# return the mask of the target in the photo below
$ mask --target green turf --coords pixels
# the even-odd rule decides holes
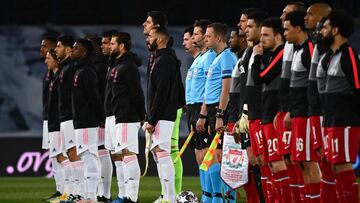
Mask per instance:
[[[20,177],[14,178],[4,177],[0,177],[0,203],[24,203],[22,202],[31,203],[41,203],[43,198],[49,196],[55,192],[55,188],[53,179],[49,179],[40,177]],[[142,179],[140,183],[140,193],[139,202],[144,203],[150,203],[154,201],[160,194],[160,183],[158,177],[147,177]],[[183,190],[189,190],[195,192],[199,197],[200,191],[199,181],[198,177],[183,177]],[[112,186],[112,198],[116,197],[117,193],[117,186],[116,179],[114,176]],[[245,196],[246,195],[242,194],[242,198],[237,202],[245,202]]]
[[[0,203],[41,203],[43,198],[50,196],[51,194],[55,192],[55,188],[53,179],[49,179],[42,177],[0,177]],[[139,202],[144,203],[150,203],[154,201],[160,194],[160,183],[158,177],[146,177],[143,179],[141,179],[140,186],[140,193]],[[199,181],[198,177],[183,177],[183,190],[188,190],[192,191],[199,196],[201,195]],[[117,194],[117,186],[116,179],[114,176],[112,184],[112,192],[111,192],[113,199]],[[237,202],[245,202],[245,195],[243,189],[240,189],[241,196]],[[360,182],[360,179],[357,180]]]

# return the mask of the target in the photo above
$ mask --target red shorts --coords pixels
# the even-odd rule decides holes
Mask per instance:
[[[327,128],[329,136],[329,145],[331,149],[329,152],[331,155],[331,163],[333,164],[350,163],[355,163],[359,148],[360,134],[360,127],[331,127]]]
[[[293,118],[292,119],[292,134],[291,145],[292,143],[291,156],[292,160],[300,162],[305,161],[318,161],[319,157],[314,149],[313,144],[314,142],[310,132],[310,119],[306,117],[295,117]]]
[[[249,120],[249,129],[250,141],[254,156],[258,156],[259,154],[263,154],[264,149],[263,146],[263,139],[261,129],[260,120],[258,119],[256,120]]]
[[[321,153],[321,157],[327,160],[327,162],[331,163],[332,160],[330,151],[331,149],[330,144],[330,140],[329,136],[328,129],[327,127],[323,127],[323,131],[322,136],[323,134],[322,140],[323,146],[322,144]]]
[[[262,157],[260,157],[262,162],[262,164],[267,165],[269,162],[269,156],[267,148],[268,150],[268,144],[267,144],[265,136],[264,137],[263,133],[262,134],[263,138],[264,138],[263,141],[262,145],[264,150],[262,152]],[[262,133],[263,131],[263,126],[261,126],[261,131]]]
[[[277,132],[278,140],[278,154],[281,155],[286,155],[291,154],[291,130],[286,129],[284,125],[284,118],[286,114],[286,112],[278,112],[276,116],[277,116],[276,121]]]
[[[282,160],[282,156],[278,153],[278,138],[277,133],[274,127],[273,123],[267,123],[269,124],[262,125],[262,130],[264,137],[265,135],[267,146],[268,147],[264,149],[264,154],[267,153],[268,155],[268,160],[269,162],[278,161]]]
[[[313,139],[313,149],[317,150],[318,149],[321,147],[322,147],[322,127],[321,125],[322,117],[318,116],[311,116],[309,117],[310,121],[310,125],[311,129],[310,133]]]

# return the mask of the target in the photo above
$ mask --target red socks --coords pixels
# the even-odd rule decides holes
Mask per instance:
[[[320,182],[318,183],[313,183],[309,184],[310,188],[310,194],[309,192],[310,202],[313,203],[320,203]]]
[[[300,195],[299,190],[298,184],[298,180],[296,172],[296,166],[291,164],[292,165],[287,165],[287,169],[289,177],[289,184],[292,196],[292,200],[296,203],[301,203]]]
[[[268,180],[266,168],[268,166],[260,166],[261,176],[261,184],[264,196],[264,197],[266,200],[266,202],[270,202],[269,201],[267,197],[267,178]]]
[[[275,195],[276,197],[275,193],[276,193],[275,189],[275,185],[273,183],[273,176],[271,172],[269,167],[267,165],[266,169],[267,179],[266,184],[267,182],[267,198],[269,202],[275,202]]]
[[[299,164],[294,164],[294,167],[296,172],[297,180],[297,184],[299,189],[297,190],[299,190],[300,198],[301,202],[305,203],[306,202],[305,193],[306,195],[305,190],[303,179],[302,169],[301,169]]]
[[[320,185],[320,191],[321,203],[335,203],[339,202],[337,199],[336,188],[335,175],[332,169],[332,167],[330,163],[326,162],[321,162],[320,165],[320,167],[322,175],[322,179]]]
[[[281,198],[281,202],[285,203],[290,202],[292,202],[292,198],[290,194],[289,178],[288,171],[286,170],[282,170],[284,171],[280,171],[275,175],[276,179],[275,182],[279,184],[280,192],[279,201]]]
[[[355,172],[352,170],[347,170],[349,171],[344,171],[336,174],[336,178],[337,182],[340,186],[340,190],[339,193],[344,201],[345,202],[359,202],[359,191],[358,184],[356,179]]]
[[[277,173],[273,173],[272,176],[272,184],[274,192],[274,195],[275,203],[282,203],[281,195],[280,182],[281,181],[276,181],[280,178],[279,177]]]
[[[244,187],[244,188],[246,195],[246,203],[260,202],[259,201],[259,199],[257,189],[256,189],[254,177],[252,172],[249,171],[248,178],[248,182]]]

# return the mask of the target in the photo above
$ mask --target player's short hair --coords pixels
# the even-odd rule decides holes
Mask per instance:
[[[348,13],[343,10],[334,10],[332,11],[331,11],[327,18],[330,22],[330,25],[333,27],[338,27],[340,35],[346,38],[350,37],[353,34],[354,30],[354,20]]]
[[[75,42],[75,40],[73,36],[67,35],[63,35],[59,37],[58,37],[57,41],[60,42],[61,42],[62,45],[66,47],[70,47],[71,48]]]
[[[207,26],[207,28],[213,28],[215,36],[220,36],[223,41],[226,41],[227,27],[227,25],[223,23],[212,23]]]
[[[158,34],[165,37],[168,41],[170,37],[169,31],[164,27],[153,27],[152,30],[154,30],[156,34]]]
[[[268,16],[266,12],[259,10],[252,12],[248,14],[248,20],[252,19],[252,21],[253,19],[258,28],[261,25],[262,21],[266,19]]]
[[[250,13],[258,11],[262,11],[261,10],[260,8],[244,8],[246,9],[242,10],[241,14],[248,16]]]
[[[189,33],[192,37],[193,34],[194,26],[189,26],[191,27],[187,27],[183,32],[183,34]]]
[[[283,35],[284,31],[281,20],[279,19],[281,18],[275,17],[271,17],[266,19],[261,23],[261,26],[265,27],[272,28],[273,31],[275,35],[278,34]]]
[[[88,35],[84,38],[90,41],[93,46],[95,52],[98,53],[101,51],[102,40],[101,37],[100,37],[97,35]]]
[[[114,35],[120,31],[113,29],[110,30],[106,30],[108,31],[103,32],[103,37],[106,38],[110,38]]]
[[[201,33],[204,35],[206,32],[207,26],[211,24],[212,22],[206,19],[199,19],[201,20],[197,20],[195,21],[193,26],[196,27],[201,27]]]
[[[112,37],[116,38],[116,42],[119,44],[124,44],[125,50],[128,51],[130,50],[132,45],[131,42],[131,37],[129,33],[125,32],[121,32],[114,34]]]
[[[239,29],[236,27],[232,29],[231,32],[235,32],[236,35],[239,36]]]
[[[161,27],[166,27],[168,24],[168,20],[167,16],[164,12],[158,11],[149,11],[148,13],[147,11],[147,16],[152,18],[152,20],[155,26],[157,24]]]
[[[77,39],[76,42],[77,43],[81,44],[85,49],[86,51],[86,56],[91,56],[93,53],[93,46],[89,40],[81,38],[82,39]]]
[[[294,1],[287,3],[287,6],[290,6],[288,5],[294,6],[296,11],[302,11],[306,12],[306,6],[304,2],[298,1]]]
[[[45,40],[50,42],[54,44],[58,43],[57,42],[56,38],[53,36],[48,35],[44,35],[42,38],[42,40]]]
[[[307,31],[307,28],[305,26],[305,22],[304,18],[306,15],[306,13],[307,12],[298,10],[299,11],[294,11],[287,14],[285,18],[285,21],[289,21],[292,26],[294,27],[299,26],[303,31]]]
[[[92,42],[94,46],[101,46],[101,38],[99,36],[95,35],[88,35],[84,38]]]

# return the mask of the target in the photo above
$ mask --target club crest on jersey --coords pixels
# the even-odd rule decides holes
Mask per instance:
[[[52,91],[53,89],[54,84],[53,80],[50,84],[49,90]]]
[[[73,83],[73,84],[76,88],[78,85],[79,79],[78,75],[75,75]]]
[[[115,72],[114,73],[113,79],[113,83],[116,83],[117,82],[117,78],[118,72],[114,67]]]
[[[116,72],[116,68],[112,68],[111,71],[111,77],[114,77]]]
[[[45,79],[47,81],[51,80],[50,79],[50,71],[48,71]]]
[[[64,73],[65,72],[61,71],[59,77],[60,79],[59,80],[62,84],[63,81]]]

